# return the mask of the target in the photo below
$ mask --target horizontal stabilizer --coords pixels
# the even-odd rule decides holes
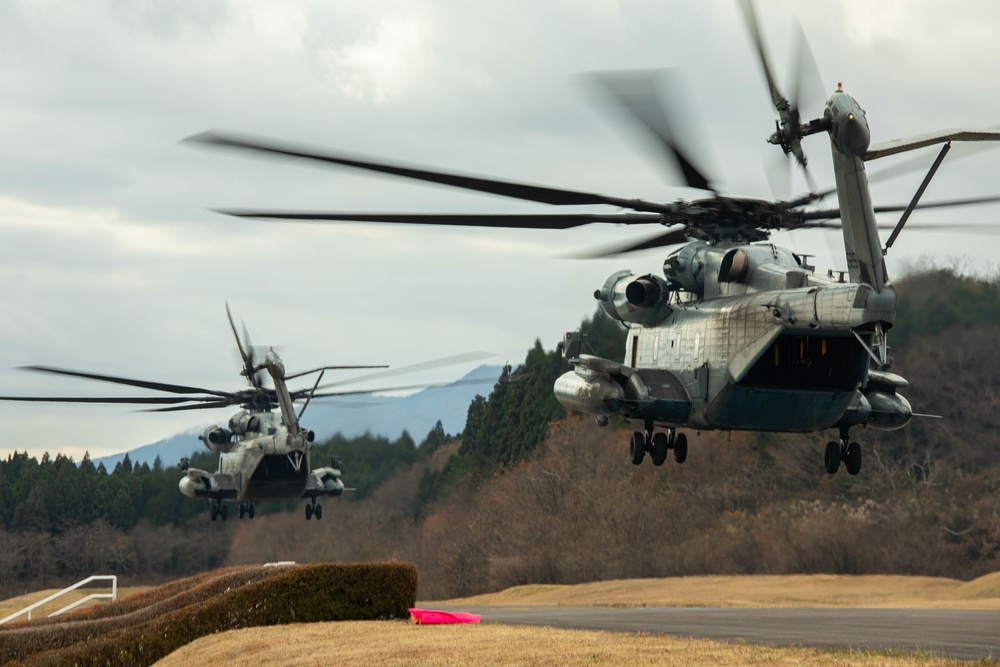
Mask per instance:
[[[886,142],[871,145],[862,157],[866,161],[913,150],[935,144],[956,141],[1000,141],[1000,130],[962,130],[953,128],[906,138],[896,139]]]

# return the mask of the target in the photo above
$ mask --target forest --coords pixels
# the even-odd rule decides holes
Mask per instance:
[[[592,420],[566,413],[551,394],[552,380],[569,367],[559,355],[537,342],[517,368],[505,368],[489,396],[479,396],[470,404],[464,432],[447,435],[439,424],[418,442],[407,432],[395,440],[369,435],[354,439],[335,437],[312,451],[316,466],[340,456],[346,484],[358,490],[329,502],[323,522],[306,522],[299,503],[264,505],[254,521],[209,522],[207,504],[184,498],[177,490],[178,469],[159,464],[134,466],[127,459],[111,471],[61,456],[36,458],[17,452],[0,461],[0,594],[9,595],[50,585],[64,585],[88,575],[114,573],[136,583],[153,583],[223,565],[280,560],[315,561],[406,560],[419,566],[421,599],[439,599],[530,583],[570,583],[609,578],[752,573],[924,574],[969,579],[1000,568],[1000,450],[995,433],[1000,407],[1000,284],[995,278],[962,276],[951,270],[933,269],[899,280],[898,323],[890,335],[894,368],[911,382],[905,393],[917,412],[942,418],[916,418],[900,432],[861,430],[854,436],[865,446],[865,467],[857,477],[824,473],[821,448],[831,434],[691,433],[688,461],[633,467],[627,460],[627,431],[622,423],[600,428]],[[596,355],[623,358],[623,329],[598,311],[580,325]],[[192,465],[213,469],[210,455]]]

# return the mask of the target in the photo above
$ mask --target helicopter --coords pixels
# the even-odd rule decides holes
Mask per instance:
[[[218,469],[215,473],[191,467],[188,457],[181,458],[178,468],[184,474],[178,482],[180,492],[191,499],[209,499],[211,520],[227,520],[229,502],[237,504],[239,518],[254,519],[258,502],[306,499],[305,519],[322,519],[323,508],[319,498],[341,496],[345,490],[340,457],[333,457],[329,466],[312,468],[310,454],[316,433],[299,424],[304,412],[314,399],[426,388],[441,384],[427,384],[356,390],[329,389],[344,384],[477,360],[491,355],[484,352],[468,352],[388,371],[383,371],[323,385],[322,380],[327,370],[386,369],[387,365],[331,365],[293,373],[286,372],[283,361],[272,347],[259,361],[244,324],[241,342],[227,303],[226,313],[243,365],[240,375],[250,384],[249,388],[235,391],[222,391],[183,385],[155,382],[45,366],[25,366],[25,370],[131,386],[167,393],[173,396],[116,397],[44,397],[0,396],[3,401],[74,403],[112,403],[168,406],[144,409],[150,413],[222,408],[237,405],[242,409],[225,424],[207,427],[197,438],[211,451],[219,454]],[[311,387],[293,390],[288,387],[288,381],[317,374]],[[270,377],[274,388],[264,387],[264,372]],[[298,401],[303,406],[296,412]]]
[[[343,221],[533,229],[568,229],[594,223],[665,226],[667,230],[649,239],[599,249],[586,256],[607,257],[645,249],[677,247],[666,256],[662,275],[618,271],[593,293],[605,311],[627,328],[625,359],[611,360],[584,353],[580,332],[568,332],[560,344],[572,369],[555,380],[554,395],[564,407],[593,416],[602,427],[616,416],[639,426],[629,437],[629,459],[639,466],[648,453],[653,465],[663,466],[671,450],[678,464],[687,459],[687,435],[678,429],[807,433],[837,430],[823,451],[823,469],[833,475],[843,465],[852,476],[862,469],[862,447],[849,436],[855,426],[889,431],[905,427],[916,414],[903,393],[909,382],[893,370],[887,334],[895,322],[897,296],[883,260],[914,210],[999,202],[998,196],[921,203],[921,197],[954,142],[1000,140],[1000,131],[953,129],[873,144],[865,109],[839,84],[827,99],[821,116],[805,121],[800,110],[800,80],[791,99],[783,95],[773,74],[752,1],[739,3],[778,118],[766,139],[802,168],[811,191],[797,198],[773,201],[721,194],[678,139],[681,134],[657,96],[655,72],[624,72],[596,75],[594,79],[677,165],[687,187],[710,193],[706,198],[660,202],[528,184],[415,166],[233,133],[210,131],[186,139],[194,144],[350,168],[557,206],[608,205],[626,213],[498,214],[306,211],[217,209],[230,216],[278,221]],[[942,143],[942,147],[909,204],[873,206],[865,164],[869,161]],[[820,275],[804,256],[768,242],[773,231],[836,227],[842,231],[847,271]],[[836,187],[819,191],[810,177],[803,139],[824,134],[829,138]],[[902,212],[883,247],[876,213]],[[837,208],[815,208],[819,201],[836,193]],[[805,50],[800,54],[798,80],[806,68]]]

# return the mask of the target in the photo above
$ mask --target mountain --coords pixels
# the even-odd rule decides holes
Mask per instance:
[[[318,441],[323,441],[337,433],[350,437],[360,435],[366,432],[395,439],[405,430],[419,443],[440,419],[446,433],[455,434],[464,430],[469,404],[477,394],[488,395],[502,370],[500,366],[482,365],[449,385],[428,388],[407,396],[379,396],[363,397],[331,403],[312,402],[305,414],[304,425],[316,433]],[[202,450],[203,446],[198,438],[207,424],[174,435],[154,443],[135,448],[127,452],[133,464],[152,463],[158,455],[165,466],[176,465],[180,458]],[[125,452],[94,459],[95,466],[101,463],[110,471],[123,459]]]

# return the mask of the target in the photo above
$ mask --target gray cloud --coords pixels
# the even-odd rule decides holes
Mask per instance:
[[[222,307],[227,298],[260,344],[280,344],[290,368],[357,360],[404,365],[462,350],[487,349],[517,363],[537,337],[548,347],[594,309],[592,293],[614,269],[659,272],[663,253],[652,252],[625,259],[578,262],[553,258],[560,252],[647,233],[613,227],[537,233],[350,225],[270,224],[224,218],[205,209],[214,206],[440,211],[540,211],[545,207],[307,166],[192,150],[176,141],[211,127],[228,128],[474,173],[630,197],[670,200],[698,194],[668,185],[657,162],[636,149],[636,140],[589,106],[572,76],[589,70],[682,67],[692,98],[675,101],[700,122],[725,191],[768,198],[762,164],[774,118],[734,2],[668,3],[647,1],[466,3],[453,0],[342,2],[193,2],[149,3],[28,0],[0,4],[0,278],[7,314],[0,324],[0,388],[5,393],[101,392],[101,387],[10,371],[16,365],[43,363],[224,388],[239,387],[236,359]],[[996,123],[997,95],[988,73],[999,56],[1000,7],[983,1],[964,5],[960,16],[940,2],[800,3],[784,0],[758,4],[777,72],[785,74],[792,49],[790,15],[799,17],[829,91],[838,80],[866,106],[876,141],[958,125],[982,127]],[[135,415],[118,408],[0,405],[0,425],[11,449],[104,453],[147,442],[216,417]],[[942,234],[904,235],[890,259],[890,271],[925,254],[968,255],[973,264],[993,261],[994,240]],[[926,196],[940,198],[997,193],[994,153],[947,163]],[[839,237],[812,233],[776,236],[778,243],[820,255],[820,269],[842,265]],[[874,188],[878,202],[906,202],[920,179],[919,173]],[[822,138],[806,145],[819,182],[833,182]],[[994,208],[919,215],[931,220],[992,221]],[[456,368],[428,378],[454,376]]]

